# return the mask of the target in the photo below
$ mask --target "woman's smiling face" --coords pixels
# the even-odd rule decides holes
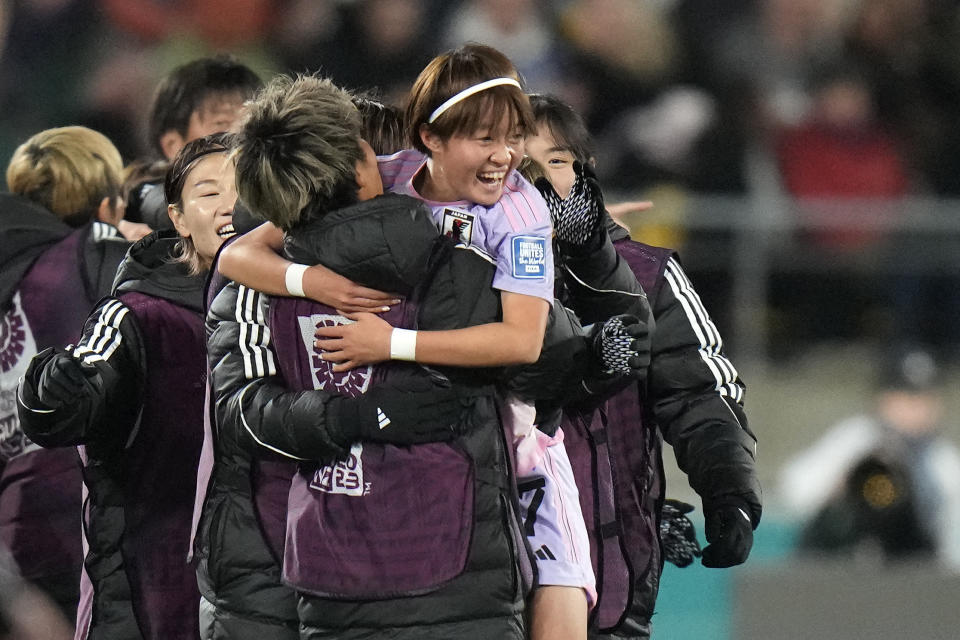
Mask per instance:
[[[504,180],[509,173],[517,167],[524,154],[524,135],[518,130],[510,130],[510,114],[505,114],[497,121],[491,114],[486,123],[469,135],[456,134],[445,140],[427,131],[423,133],[424,144],[430,149],[429,172],[421,189],[421,195],[427,199],[441,202],[466,201],[487,206],[495,204],[503,194]]]
[[[529,157],[541,165],[554,189],[561,198],[566,198],[569,193],[575,178],[573,164],[575,159],[572,152],[559,146],[550,131],[549,127],[541,123],[537,128],[537,133],[527,138],[526,143],[526,152]]]
[[[228,152],[209,154],[198,159],[187,175],[181,194],[181,208],[172,218],[180,236],[191,238],[202,263],[208,267],[223,242],[235,234],[232,222],[232,214],[237,198],[234,163]]]

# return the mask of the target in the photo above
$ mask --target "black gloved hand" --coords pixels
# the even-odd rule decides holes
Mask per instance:
[[[42,366],[37,385],[37,399],[48,408],[56,409],[73,404],[85,397],[88,391],[88,382],[83,366],[68,353],[54,353],[51,349],[40,353],[32,360],[26,376],[36,376],[34,366]]]
[[[626,375],[637,378],[643,378],[650,363],[651,351],[649,326],[632,315],[618,315],[604,322],[594,337],[594,352],[600,361],[604,373],[611,374]]]
[[[575,161],[573,165],[575,178],[567,198],[561,198],[547,179],[542,177],[536,180],[535,185],[545,199],[550,212],[556,238],[560,241],[576,245],[583,245],[594,233],[603,216],[604,208],[602,193],[592,166]]]
[[[705,567],[724,568],[741,564],[747,559],[753,544],[753,524],[751,520],[749,505],[743,499],[731,496],[708,507],[704,506],[705,520],[705,537],[709,545],[703,549],[702,563]]]
[[[661,511],[660,534],[664,559],[681,568],[691,565],[694,559],[701,556],[701,550],[693,523],[686,515],[694,510],[693,506],[678,500],[666,499]]]
[[[332,399],[327,407],[330,436],[338,444],[346,448],[356,441],[363,441],[405,445],[448,441],[461,434],[466,427],[465,419],[476,397],[493,391],[486,388],[477,389],[454,386],[445,378],[421,368],[416,368],[409,372],[398,373],[356,398],[340,397]]]

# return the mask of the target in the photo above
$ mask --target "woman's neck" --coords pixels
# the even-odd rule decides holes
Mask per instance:
[[[437,166],[432,158],[428,156],[426,162],[419,172],[414,176],[412,184],[417,193],[422,197],[427,200],[435,202],[455,202],[461,199],[454,194],[445,183],[442,178],[442,169]]]

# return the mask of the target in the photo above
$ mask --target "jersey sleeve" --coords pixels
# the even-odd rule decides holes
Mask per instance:
[[[527,181],[520,181],[519,187],[506,189],[499,202],[485,214],[490,219],[488,234],[495,252],[496,270],[493,281],[493,287],[499,290],[522,294],[544,299],[552,304],[554,297],[554,262],[552,244],[552,227],[548,210],[542,197]]]
[[[426,160],[426,156],[415,150],[407,149],[388,156],[377,156],[378,167],[385,192],[392,192],[404,189],[405,185],[409,182]]]

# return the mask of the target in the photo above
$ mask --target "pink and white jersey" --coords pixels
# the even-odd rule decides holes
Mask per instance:
[[[427,203],[441,232],[459,239],[464,244],[489,258],[497,266],[492,286],[499,290],[528,295],[544,299],[552,304],[554,298],[553,283],[552,227],[547,206],[539,192],[517,172],[513,171],[506,177],[503,194],[494,206],[485,206],[463,201],[442,203],[424,199],[413,187],[413,178],[425,165],[428,156],[416,150],[403,150],[391,156],[378,157],[379,167],[385,190],[414,197]]]

